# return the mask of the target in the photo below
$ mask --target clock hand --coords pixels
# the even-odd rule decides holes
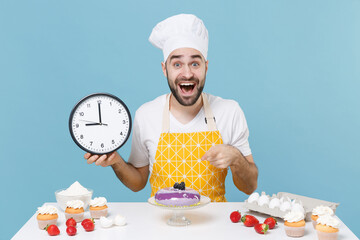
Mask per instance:
[[[102,123],[101,116],[101,110],[100,103],[98,103],[98,107],[99,117],[99,123],[101,124]]]

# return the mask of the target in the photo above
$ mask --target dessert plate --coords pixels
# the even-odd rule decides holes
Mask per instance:
[[[202,195],[201,194],[199,204],[194,205],[190,206],[179,206],[177,207],[173,206],[169,206],[161,205],[157,203],[156,204],[155,198],[154,196],[149,198],[148,200],[148,204],[149,203],[152,205],[163,208],[171,210],[187,210],[199,208],[204,206],[211,202],[210,198]]]
[[[173,210],[173,213],[170,219],[168,219],[167,224],[173,226],[186,226],[191,224],[191,221],[184,216],[182,211],[185,210],[189,210],[199,208],[204,206],[211,202],[210,198],[205,196],[201,195],[199,204],[191,206],[181,206],[177,207],[171,206],[167,206],[161,205],[156,203],[154,197],[150,197],[147,202],[154,206],[165,209]]]

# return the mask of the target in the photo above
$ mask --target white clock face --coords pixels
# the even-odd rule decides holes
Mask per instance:
[[[104,154],[112,152],[118,149],[125,143],[129,136],[131,128],[131,119],[130,114],[125,104],[119,99],[113,95],[98,93],[100,94],[93,94],[84,98],[76,105],[71,113],[69,121],[69,126],[71,135],[76,144],[85,151],[95,154]]]

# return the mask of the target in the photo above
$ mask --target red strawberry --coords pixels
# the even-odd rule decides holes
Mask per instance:
[[[256,225],[254,224],[258,224],[259,222],[257,218],[251,215],[244,215],[241,219],[241,220],[244,224],[244,225],[248,227],[252,227]]]
[[[230,220],[234,223],[236,223],[240,221],[241,217],[241,214],[238,210],[233,212],[230,214]]]
[[[264,224],[265,224],[269,225],[269,229],[273,229],[277,223],[277,220],[272,217],[267,218],[264,222]]]
[[[66,222],[66,225],[67,227],[71,226],[76,227],[76,223],[77,224],[75,220],[73,218],[69,218]]]
[[[45,229],[48,233],[50,236],[55,236],[60,234],[60,232],[59,228],[55,225],[47,225]]]
[[[66,231],[69,236],[73,236],[76,235],[77,229],[73,226],[68,226],[66,230]]]
[[[90,222],[95,223],[93,218],[87,218],[89,219],[84,219],[81,223],[81,224],[83,227],[86,222]]]
[[[257,233],[261,234],[265,234],[269,228],[269,225],[265,224],[261,224],[259,223],[255,225],[254,228],[255,229]]]
[[[82,224],[84,229],[86,230],[84,231],[90,232],[88,231],[93,231],[95,227],[95,225],[93,221],[86,221],[86,222]]]

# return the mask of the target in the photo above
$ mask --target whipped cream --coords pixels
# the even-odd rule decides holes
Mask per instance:
[[[339,228],[340,224],[340,222],[334,217],[328,214],[329,215],[323,215],[319,216],[318,220],[317,218],[317,223],[324,225],[330,226],[334,228]]]
[[[70,200],[72,201],[68,201],[66,204],[67,207],[76,209],[83,208],[84,206],[84,202],[80,200]]]
[[[57,214],[58,212],[57,208],[55,206],[49,205],[45,205],[47,206],[38,207],[37,213],[40,214]]]
[[[334,215],[334,214],[333,210],[329,207],[328,206],[324,206],[320,205],[322,206],[317,206],[317,207],[313,209],[312,214],[315,215],[319,216],[324,215]]]
[[[102,197],[98,197],[93,199],[92,199],[90,203],[90,206],[94,207],[98,207],[103,206],[107,204],[107,202],[106,198]]]
[[[73,196],[86,194],[90,194],[91,192],[84,187],[77,181],[70,186],[70,187],[65,190],[59,192],[58,194],[60,195],[69,196]]]
[[[284,220],[288,222],[298,222],[304,219],[304,214],[302,212],[298,211],[292,211],[288,212],[284,217]]]

